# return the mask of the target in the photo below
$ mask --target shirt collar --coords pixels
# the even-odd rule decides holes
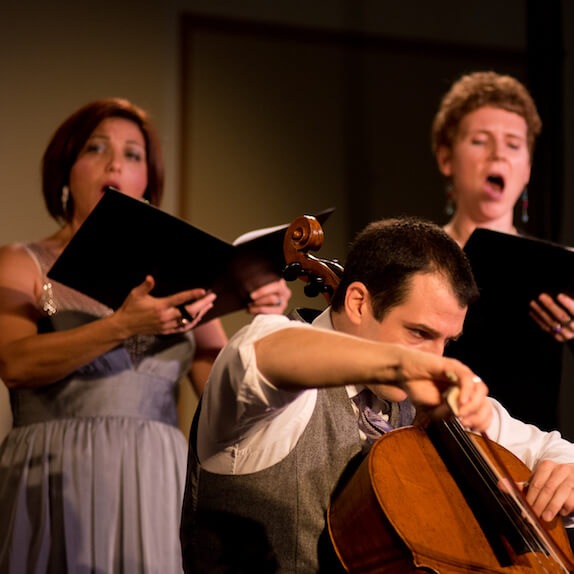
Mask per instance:
[[[332,322],[331,315],[331,308],[329,305],[322,313],[313,320],[312,325],[315,327],[321,328],[329,330],[335,330]],[[365,387],[362,385],[356,385],[352,384],[345,387],[347,391],[349,398],[353,398],[361,392]]]

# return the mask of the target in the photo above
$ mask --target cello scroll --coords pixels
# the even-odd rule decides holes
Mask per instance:
[[[283,248],[286,265],[283,271],[284,278],[289,282],[299,278],[307,283],[304,289],[306,295],[313,298],[321,292],[329,303],[338,285],[343,268],[336,260],[329,260],[316,257],[307,252],[316,251],[322,246],[324,236],[322,227],[314,216],[304,215],[297,218],[291,223],[286,232],[284,238]]]

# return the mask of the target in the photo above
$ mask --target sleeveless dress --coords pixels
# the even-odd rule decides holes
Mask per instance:
[[[188,370],[194,351],[193,337],[189,334],[168,336],[135,336],[56,383],[44,387],[11,389],[10,397],[15,425],[0,447],[0,571],[4,574],[29,573],[80,573],[103,574],[128,573],[168,574],[182,572],[179,527],[186,471],[187,446],[185,438],[178,429],[176,408],[178,383]],[[56,257],[40,244],[31,243],[24,246],[40,268],[44,279],[39,330],[44,331],[69,329],[111,313],[111,308],[45,277]]]

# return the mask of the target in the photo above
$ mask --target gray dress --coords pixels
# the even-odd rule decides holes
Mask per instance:
[[[133,573],[168,574],[181,572],[181,554],[179,540],[179,521],[185,480],[187,444],[177,425],[176,399],[179,380],[186,373],[194,352],[193,338],[184,334],[165,337],[139,336],[103,355],[59,382],[44,387],[10,390],[14,427],[0,447],[0,570],[3,574],[30,573]],[[39,265],[45,279],[41,307],[40,331],[69,329],[112,312],[95,301],[45,277],[55,257],[39,244],[28,244],[26,248]]]

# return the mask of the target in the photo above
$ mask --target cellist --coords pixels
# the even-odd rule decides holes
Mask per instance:
[[[293,573],[335,572],[332,550],[326,535],[325,515],[331,497],[365,455],[376,436],[392,428],[412,424],[414,414],[439,407],[445,388],[454,384],[460,387],[458,414],[463,425],[472,430],[483,431],[521,458],[533,470],[526,495],[536,514],[546,521],[559,514],[569,523],[574,507],[574,447],[556,432],[547,433],[512,418],[502,405],[487,396],[487,386],[463,364],[442,356],[446,344],[460,335],[468,305],[479,295],[463,251],[438,226],[418,219],[406,218],[372,223],[356,237],[349,253],[342,278],[331,304],[311,325],[281,317],[259,317],[232,338],[215,363],[192,429],[186,493],[182,519],[182,542],[185,572],[270,572]]]

